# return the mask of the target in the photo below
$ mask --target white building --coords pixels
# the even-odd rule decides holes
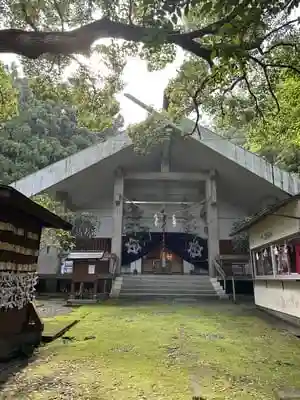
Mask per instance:
[[[254,292],[255,302],[257,306],[290,322],[300,324],[300,199],[300,194],[290,197],[270,207],[248,221],[239,228],[238,232],[248,231],[250,248],[254,275]]]
[[[88,148],[11,184],[28,197],[45,192],[65,200],[68,207],[76,211],[89,211],[98,216],[99,224],[96,236],[102,244],[106,241],[111,242],[111,250],[121,261],[125,251],[123,211],[125,202],[136,201],[143,211],[142,224],[148,227],[151,232],[161,232],[161,227],[154,227],[154,215],[164,208],[166,216],[166,233],[182,233],[182,223],[179,210],[183,201],[188,204],[196,222],[196,233],[202,248],[201,264],[193,263],[193,258],[175,257],[172,262],[177,273],[187,274],[196,268],[192,264],[207,268],[210,276],[215,276],[214,259],[233,253],[230,233],[234,222],[252,214],[262,207],[284,199],[299,192],[300,181],[297,177],[282,170],[205,128],[200,127],[201,137],[197,134],[183,138],[192,131],[195,123],[185,118],[176,126],[170,122],[176,131],[182,133],[161,145],[157,146],[146,156],[135,154],[131,141],[125,132]],[[152,271],[143,266],[146,257],[135,257],[130,270],[140,273]],[[50,250],[49,258],[44,254],[41,264],[46,265],[48,274],[53,264],[53,254]],[[119,272],[129,271],[128,267],[120,265]],[[172,224],[175,213],[177,221],[176,226]],[[142,107],[150,109],[139,101],[135,100]]]

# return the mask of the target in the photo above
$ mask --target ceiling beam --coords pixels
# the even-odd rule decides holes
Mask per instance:
[[[141,173],[127,173],[124,178],[127,180],[140,180],[173,181],[206,181],[209,176],[209,172],[195,172],[197,173],[189,172],[149,172]]]

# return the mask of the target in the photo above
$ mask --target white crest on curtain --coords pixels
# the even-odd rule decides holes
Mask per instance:
[[[130,254],[132,253],[133,254],[137,255],[142,249],[141,244],[140,246],[139,240],[133,239],[134,238],[129,238],[128,242],[125,243],[125,245],[127,248],[127,253]]]
[[[189,247],[187,251],[190,257],[194,259],[195,258],[201,258],[202,256],[203,248],[204,250],[203,246],[201,246],[196,238],[194,238],[192,242],[191,240],[188,244]]]

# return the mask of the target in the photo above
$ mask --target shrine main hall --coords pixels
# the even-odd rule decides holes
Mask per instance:
[[[235,249],[231,233],[236,223],[266,207],[299,192],[300,180],[295,176],[284,171],[207,129],[199,126],[200,134],[186,135],[193,130],[194,122],[186,118],[175,125],[171,121],[167,124],[174,129],[174,135],[162,144],[154,146],[147,155],[138,155],[125,131],[96,144],[13,183],[13,187],[29,197],[45,192],[63,202],[67,208],[77,213],[88,212],[96,217],[97,223],[95,235],[85,249],[76,249],[80,251],[108,251],[117,258],[116,276],[152,274],[169,275],[206,275],[213,278],[216,274],[215,262],[227,258],[240,258],[247,261],[249,253],[240,254]],[[57,274],[59,266],[55,258],[55,252],[49,249],[41,249],[39,262],[40,274]],[[131,97],[140,106],[149,111],[149,107]]]

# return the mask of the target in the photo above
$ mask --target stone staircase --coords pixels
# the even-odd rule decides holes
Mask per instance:
[[[167,298],[186,299],[215,298],[215,299],[228,297],[216,279],[211,278],[207,275],[125,275],[120,277],[119,277],[114,281],[110,297],[114,298],[141,299]]]

